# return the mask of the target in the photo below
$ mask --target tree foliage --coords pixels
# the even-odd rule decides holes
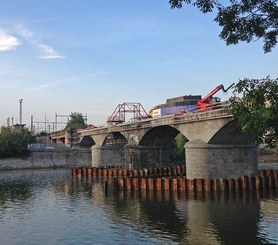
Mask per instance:
[[[28,149],[28,144],[33,143],[34,139],[31,134],[27,129],[23,129],[23,130],[19,132],[14,129],[5,127],[3,127],[2,129],[1,127],[0,140],[0,158],[7,157],[13,157],[22,156]]]
[[[185,151],[184,146],[186,142],[187,144],[188,140],[182,133],[181,133],[177,135],[175,139],[176,139],[176,148],[177,146],[176,157],[178,161],[180,161],[184,162],[185,158]]]
[[[264,43],[263,48],[265,52],[269,52],[277,45],[278,27],[278,11],[277,0],[236,0],[224,1],[221,4],[221,0],[169,0],[171,8],[181,8],[185,2],[185,4],[190,4],[197,7],[201,12],[206,13],[214,11],[217,11],[217,15],[214,20],[223,28],[220,34],[221,39],[225,40],[227,45],[236,44],[241,41],[249,42],[253,40],[262,39]],[[225,6],[224,3],[230,3]]]
[[[273,80],[268,77],[264,79],[246,79],[241,80],[236,84],[234,92],[242,94],[242,98],[234,97],[230,98],[231,106],[230,106],[232,115],[237,119],[242,128],[242,130],[248,134],[253,142],[259,144],[265,140],[268,145],[270,145],[277,140],[278,136],[278,78]]]
[[[69,121],[66,126],[66,129],[73,128],[80,129],[82,129],[88,126],[86,125],[84,117],[83,117],[82,113],[72,112],[74,113],[71,113]]]

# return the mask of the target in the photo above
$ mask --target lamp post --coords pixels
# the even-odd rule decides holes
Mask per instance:
[[[22,125],[22,103],[23,99],[21,99],[19,100],[20,106],[20,125]]]

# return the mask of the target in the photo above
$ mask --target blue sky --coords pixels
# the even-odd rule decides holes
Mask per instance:
[[[278,62],[277,47],[270,54],[264,54],[260,40],[249,44],[243,43],[233,46],[227,46],[219,37],[220,28],[213,20],[214,14],[204,15],[194,8],[187,6],[179,10],[171,10],[167,0],[117,0],[81,0],[49,0],[45,1],[29,0],[0,0],[0,123],[5,126],[8,117],[14,117],[14,122],[19,122],[19,99],[23,99],[23,122],[29,126],[32,114],[35,121],[55,121],[55,113],[66,116],[72,112],[79,112],[87,115],[89,123],[96,125],[104,124],[107,118],[120,102],[140,102],[147,111],[155,105],[164,103],[167,98],[192,94],[200,94],[204,96],[219,84],[229,85],[244,77],[255,78],[262,78],[269,75],[273,78],[278,77]],[[219,92],[218,96],[225,98]]]

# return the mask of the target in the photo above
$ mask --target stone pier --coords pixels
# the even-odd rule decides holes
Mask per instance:
[[[104,166],[122,166],[124,163],[124,149],[123,147],[113,146],[109,146],[103,147],[105,146],[99,146],[95,145],[91,147],[92,155],[92,165],[93,167]]]
[[[185,145],[186,159],[187,179],[204,178],[204,179],[223,178],[237,178],[246,175],[257,175],[258,171],[258,163],[257,150],[256,145],[248,144],[231,145],[227,144],[214,144],[196,143],[189,142]]]
[[[161,167],[170,166],[174,165],[175,161],[175,153],[171,147],[167,146],[150,146],[130,145],[129,145],[124,146],[125,163],[127,166],[131,164],[134,167]]]

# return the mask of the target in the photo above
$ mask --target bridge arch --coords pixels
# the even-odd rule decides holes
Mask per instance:
[[[119,132],[111,132],[113,133],[108,133],[105,139],[102,144],[102,147],[122,147],[128,143],[128,142],[124,135]]]
[[[184,143],[182,146],[182,153],[183,159],[177,156],[177,145],[176,138],[180,133],[180,131],[173,127],[169,125],[160,126],[154,127],[144,132],[144,134],[136,145],[134,144],[128,144],[124,147],[125,149],[125,158],[127,162],[130,162],[139,166],[146,167],[152,166],[157,167],[161,167],[174,165],[181,162],[184,163]]]
[[[81,140],[79,145],[81,146],[79,147],[91,147],[96,144],[92,137],[90,136],[84,136]]]
[[[175,128],[168,125],[163,125],[165,126],[161,126],[155,127],[151,129],[147,132],[145,134],[140,141],[138,145],[143,146],[166,146],[172,144],[175,139],[175,137],[181,132]]]
[[[218,124],[218,129],[211,127],[210,134],[207,134],[207,143],[200,141],[194,141],[188,142],[185,146],[187,179],[202,178],[207,179],[220,178],[224,179],[227,178],[238,178],[245,175],[256,175],[258,170],[257,157],[257,150],[256,145],[249,143],[249,138],[247,134],[243,133],[241,128],[237,121],[234,119],[222,125]]]
[[[122,166],[124,163],[124,147],[127,143],[127,140],[124,135],[119,132],[110,132],[99,135],[94,135],[97,140],[97,144],[93,146],[92,147],[92,165],[94,166],[105,165]]]
[[[234,145],[243,144],[248,144],[249,142],[248,135],[242,132],[242,130],[240,126],[236,120],[232,120],[234,121],[231,121],[226,124],[216,132],[208,142],[208,144],[236,144]]]

